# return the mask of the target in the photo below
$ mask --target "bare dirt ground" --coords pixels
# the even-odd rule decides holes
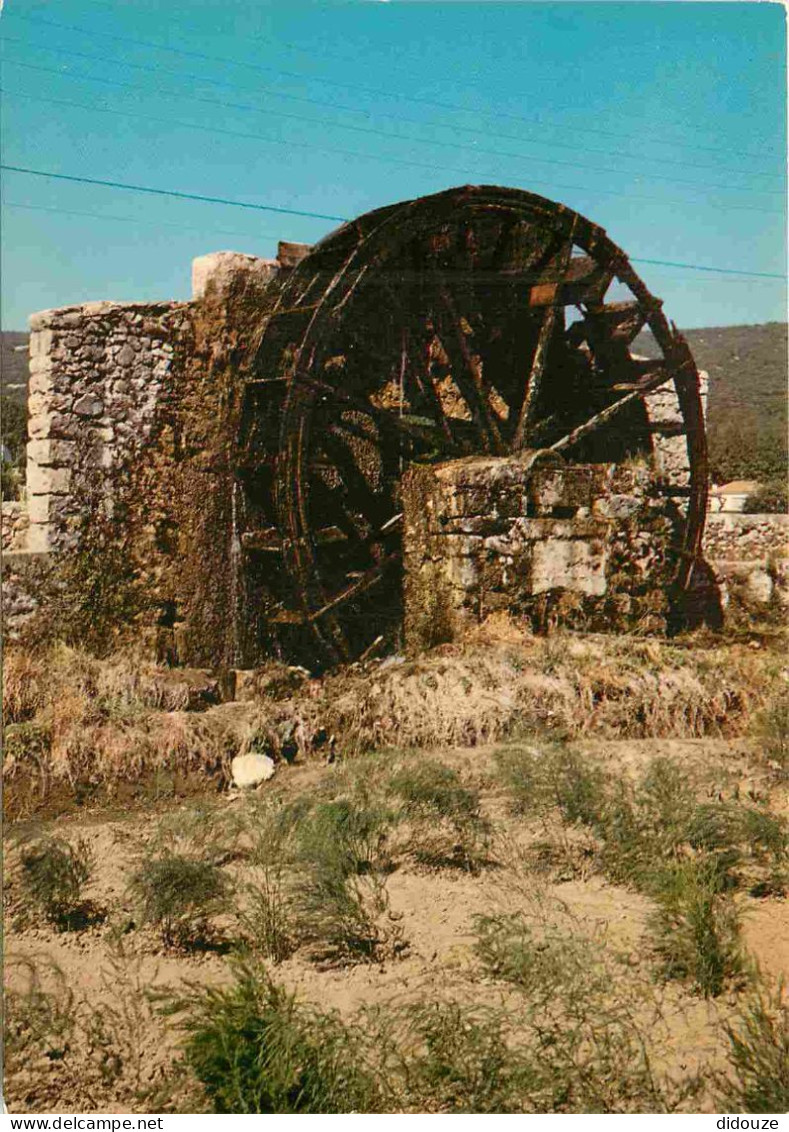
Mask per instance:
[[[207,1096],[181,1054],[182,1033],[149,1002],[149,992],[185,984],[231,986],[232,960],[243,932],[233,911],[244,904],[245,883],[258,874],[268,852],[265,839],[250,851],[250,831],[267,830],[265,815],[305,796],[332,799],[367,786],[395,756],[383,753],[339,764],[280,765],[273,780],[246,794],[211,793],[125,812],[86,809],[51,819],[6,824],[5,940],[9,1025],[17,1030],[7,1058],[5,1094],[10,1112],[210,1111]],[[280,962],[254,955],[275,980],[307,1002],[351,1020],[361,1007],[399,1008],[408,1004],[438,1001],[519,1012],[520,989],[480,958],[478,917],[522,913],[526,920],[590,950],[612,976],[610,1001],[630,997],[639,1032],[647,1034],[655,1072],[682,1081],[701,1071],[705,1081],[694,1094],[676,1102],[681,1111],[716,1111],[713,1072],[726,1070],[728,1045],[723,1026],[753,991],[753,977],[729,978],[722,992],[705,998],[688,978],[663,979],[650,922],[656,902],[631,884],[612,882],[589,835],[580,825],[515,813],[492,745],[422,752],[414,758],[433,760],[454,771],[465,789],[479,792],[480,817],[488,823],[484,851],[472,865],[425,860],[401,844],[385,873],[386,922],[399,946],[383,946],[364,958],[316,958],[314,948],[302,944]],[[637,780],[655,760],[667,759],[697,775],[701,800],[744,802],[789,819],[789,789],[766,765],[756,744],[743,739],[579,739],[574,749],[612,775]],[[166,944],[156,926],[144,923],[129,884],[142,862],[164,844],[211,859],[234,886],[229,904],[211,917],[211,929],[196,945]],[[52,835],[90,846],[95,868],[82,895],[94,909],[97,923],[63,931],[27,908],[14,864],[24,843]],[[779,885],[760,897],[741,890],[733,897],[742,916],[742,943],[768,986],[789,968],[789,905]],[[638,1099],[615,1106],[614,1111],[639,1111]],[[576,971],[569,982],[582,995],[584,978]],[[597,960],[588,960],[590,982]]]

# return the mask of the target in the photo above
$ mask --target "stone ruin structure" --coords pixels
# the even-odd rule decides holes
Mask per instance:
[[[97,617],[120,616],[161,658],[180,663],[249,666],[274,653],[317,667],[404,645],[415,649],[454,639],[492,612],[506,610],[539,628],[554,624],[664,632],[700,615],[699,591],[709,594],[710,573],[702,558],[707,486],[704,410],[706,386],[682,337],[604,230],[560,205],[515,189],[467,187],[374,211],[337,230],[315,247],[281,243],[276,261],[223,252],[193,262],[193,301],[125,304],[100,301],[31,316],[27,509],[4,509],[5,612],[26,614],[23,571],[38,556],[67,566]],[[632,343],[643,329],[651,331],[656,356],[636,354]],[[786,529],[765,538],[784,545]]]

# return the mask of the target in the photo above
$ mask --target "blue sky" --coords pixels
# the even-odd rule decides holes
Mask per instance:
[[[0,23],[2,55],[2,155],[4,164],[349,218],[383,204],[468,182],[515,185],[561,201],[605,227],[681,327],[785,320],[785,281],[786,254],[785,13],[777,3],[611,3],[253,2],[249,0],[51,0],[6,0]],[[334,221],[142,194],[4,171],[2,183],[2,323],[6,329],[23,329],[30,311],[93,299],[188,298],[191,258],[221,248],[272,256],[278,238],[313,242],[337,225]],[[660,260],[756,273],[738,276],[642,262]]]

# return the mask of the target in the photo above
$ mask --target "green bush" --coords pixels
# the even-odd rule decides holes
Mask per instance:
[[[481,813],[479,791],[463,785],[456,771],[434,760],[414,758],[393,774],[388,782],[388,790],[400,803],[399,817],[416,827],[412,847],[417,859],[432,865],[457,866],[474,870],[484,859],[490,826]]]
[[[784,1113],[789,1110],[789,1004],[786,999],[784,982],[780,980],[773,994],[759,992],[742,1008],[736,1022],[725,1026],[730,1045],[729,1056],[731,1076],[719,1078],[722,1105],[731,1111],[750,1113]]]
[[[299,873],[293,904],[299,937],[311,944],[315,957],[332,960],[369,959],[397,933],[384,928],[383,917],[389,906],[384,875],[389,865],[385,850],[387,830],[391,821],[390,815],[380,809],[358,806],[351,799],[343,798],[314,806],[295,827],[294,861]]]
[[[170,853],[146,860],[132,878],[130,885],[131,892],[139,904],[142,922],[151,924],[160,929],[165,945],[193,946],[207,931],[207,917],[223,909],[228,893],[228,883],[219,868],[213,864]]]
[[[717,859],[706,856],[677,864],[666,877],[662,890],[657,899],[658,909],[653,922],[658,952],[662,960],[665,976],[670,979],[688,979],[706,997],[716,997],[722,992],[729,980],[744,973],[744,957],[740,934],[740,919],[735,905],[724,893],[725,877]]]
[[[762,485],[746,498],[743,507],[743,512],[751,514],[786,513],[789,509],[789,494],[785,477],[773,479]]]
[[[19,872],[22,887],[27,899],[41,911],[49,921],[64,929],[73,926],[84,887],[90,878],[93,868],[93,856],[87,843],[82,839],[73,845],[61,839],[47,838],[27,846],[20,851]]]
[[[289,957],[298,946],[296,927],[292,920],[291,903],[284,890],[282,870],[276,865],[259,868],[257,880],[245,885],[246,907],[237,913],[239,922],[245,934],[247,944],[253,952],[278,963]]]
[[[264,972],[242,965],[231,988],[194,988],[190,997],[179,1000],[173,1009],[183,1014],[182,1024],[187,1033],[186,1056],[217,1113],[339,1113],[388,1111],[384,1080],[367,1063],[362,1033],[345,1025],[336,1014],[320,1012],[298,1003],[294,997],[272,982]]]
[[[789,773],[789,698],[782,696],[768,703],[756,716],[755,725],[755,733],[762,746],[765,756],[783,773]]]

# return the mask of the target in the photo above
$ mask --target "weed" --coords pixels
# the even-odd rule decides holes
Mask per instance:
[[[760,741],[766,758],[784,775],[789,774],[789,702],[784,691],[769,702],[755,717],[755,732]]]
[[[401,803],[401,816],[416,828],[412,844],[417,859],[433,865],[453,865],[471,869],[478,867],[486,849],[490,826],[481,813],[479,791],[463,785],[456,771],[434,760],[413,760],[408,762],[389,779],[388,789]]]
[[[69,1049],[75,1027],[74,1008],[74,996],[63,974],[54,963],[49,963],[45,975],[32,960],[25,957],[7,956],[5,960],[5,976],[7,981],[3,1001],[3,1048],[6,1073],[42,1054],[51,1061],[61,1061]],[[17,974],[18,970],[22,974],[21,985]],[[47,990],[46,983],[53,985]]]
[[[567,1006],[570,996],[581,992],[588,998],[595,994],[603,994],[610,986],[610,976],[597,961],[598,949],[593,942],[561,931],[553,924],[541,925],[538,930],[519,913],[476,916],[474,929],[476,937],[475,952],[487,970],[495,977],[515,985],[528,996],[533,1007],[544,1007],[559,997]]]
[[[76,927],[85,922],[87,913],[92,910],[80,902],[81,894],[92,873],[93,859],[89,846],[83,839],[73,845],[61,839],[49,838],[35,842],[21,850],[19,860],[19,877],[27,899],[39,909],[49,921],[62,930]]]
[[[384,1082],[368,1063],[368,1053],[361,1034],[343,1023],[335,1013],[323,1013],[303,1005],[262,972],[243,965],[237,969],[235,983],[229,988],[192,988],[190,995],[171,1004],[170,1011],[182,1014],[182,1025],[187,1034],[186,1056],[217,1113],[339,1113],[388,1111]]]
[[[290,902],[284,890],[282,868],[277,865],[258,867],[256,880],[245,885],[246,905],[237,915],[241,927],[245,934],[248,945],[253,952],[278,963],[289,957],[296,948],[298,943],[291,917]]]
[[[410,1104],[422,1111],[461,1113],[522,1113],[535,1087],[537,1075],[528,1058],[510,1048],[507,1040],[506,1021],[501,1011],[474,1011],[455,1003],[433,1003],[411,1009],[408,1021],[418,1050],[402,1064]]]
[[[722,1103],[731,1111],[750,1113],[781,1113],[789,1110],[789,1004],[786,999],[784,982],[780,980],[773,993],[758,992],[741,1008],[737,1022],[724,1026],[730,1044],[729,1061],[734,1078],[718,1076]]]
[[[200,939],[205,939],[208,930],[207,916],[224,908],[228,892],[228,883],[218,867],[210,863],[172,854],[165,854],[145,860],[132,879],[130,885],[131,892],[140,904],[142,921],[159,927],[165,945],[195,946]]]
[[[728,980],[743,973],[744,961],[740,937],[740,918],[736,907],[723,891],[726,881],[719,862],[714,856],[700,856],[677,864],[664,878],[664,885],[658,896],[658,910],[653,922],[657,938],[657,947],[667,979],[689,979],[705,997],[715,997],[721,993]]]
[[[294,902],[299,934],[312,945],[316,957],[328,959],[372,957],[382,944],[397,935],[383,927],[383,917],[389,906],[383,874],[389,862],[385,851],[387,832],[392,817],[384,810],[357,806],[351,799],[342,798],[315,806],[295,827],[295,861],[299,870],[299,880]]]

